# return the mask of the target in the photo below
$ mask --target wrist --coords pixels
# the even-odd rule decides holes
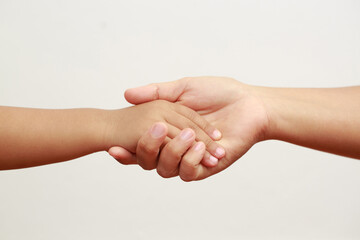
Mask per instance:
[[[278,125],[279,97],[276,93],[276,88],[250,85],[244,85],[247,91],[253,98],[257,99],[257,103],[262,110],[263,117],[262,118],[262,134],[261,132],[262,139],[260,140],[265,140],[278,139],[279,126]]]
[[[99,109],[89,109],[87,110],[89,114],[85,115],[83,115],[84,120],[83,121],[86,128],[88,139],[88,141],[92,143],[91,144],[93,147],[93,151],[102,151],[107,150],[107,148],[109,144],[109,128],[111,120],[111,111],[107,110]]]
[[[119,141],[120,140],[122,135],[121,132],[121,126],[120,128],[121,123],[122,109],[118,109],[116,110],[103,110],[104,122],[103,130],[102,145],[103,150],[107,151],[110,148],[114,146],[119,146],[121,145]]]

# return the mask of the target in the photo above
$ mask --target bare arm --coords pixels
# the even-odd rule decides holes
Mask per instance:
[[[209,137],[216,129],[210,125],[195,112],[181,105],[162,101],[156,101],[136,106],[117,110],[85,109],[74,109],[58,110],[9,107],[0,107],[0,170],[29,167],[47,164],[69,160],[95,152],[107,150],[112,146],[121,146],[128,151],[134,153],[138,146],[138,142],[142,134],[155,123],[162,123],[161,130],[161,136],[158,136],[158,140],[165,143],[182,132],[186,133],[184,137],[188,149],[195,140],[205,142],[207,150],[204,154],[205,159],[217,154],[217,150],[220,146]],[[139,162],[134,159],[128,159],[121,162],[125,164],[138,163],[145,169],[150,170],[156,167],[156,160]],[[155,127],[155,136],[157,131]]]
[[[94,109],[78,109],[56,110],[37,109],[10,107],[0,107],[0,169],[10,169],[28,167],[58,162],[73,159],[88,154],[106,149],[104,140],[107,120],[109,119],[109,111]]]
[[[223,136],[220,142],[226,151],[225,157],[219,160],[217,166],[209,167],[204,167],[195,159],[182,160],[179,169],[186,165],[186,170],[180,172],[180,177],[186,181],[200,180],[222,171],[246,153],[256,143],[270,139],[275,139],[344,156],[360,159],[360,86],[351,87],[319,89],[315,88],[306,89],[296,88],[280,88],[262,87],[247,85],[230,78],[222,77],[204,77],[184,78],[173,82],[159,83],[127,90],[125,96],[130,103],[137,104],[158,99],[162,99],[180,103],[195,110],[222,132]],[[165,151],[159,153],[159,158],[167,159],[168,162],[173,160]],[[178,156],[184,153],[179,151]]]
[[[311,148],[336,154],[360,159],[360,87],[351,87],[322,89],[310,88],[311,89],[253,87],[254,93],[259,96],[266,107],[269,119],[269,125],[266,138],[280,140]]]

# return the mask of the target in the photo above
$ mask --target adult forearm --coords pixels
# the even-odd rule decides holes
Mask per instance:
[[[304,89],[274,88],[254,87],[256,93],[262,100],[266,107],[269,120],[269,125],[267,135],[267,139],[276,139],[319,150],[360,159],[360,87],[331,88],[327,89]]]
[[[28,167],[64,161],[72,159],[101,150],[106,150],[108,147],[104,138],[106,131],[108,115],[109,111],[94,109],[78,109],[56,110],[37,109],[6,107],[0,107],[0,169],[10,169]]]

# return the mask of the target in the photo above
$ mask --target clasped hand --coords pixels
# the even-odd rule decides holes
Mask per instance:
[[[268,123],[267,115],[263,103],[251,91],[246,85],[242,84],[231,78],[211,77],[200,77],[196,78],[184,78],[173,82],[154,84],[125,91],[125,97],[128,102],[143,108],[151,117],[154,112],[159,112],[158,103],[162,113],[162,118],[153,118],[158,122],[149,129],[140,129],[144,134],[140,137],[133,139],[140,139],[137,144],[128,144],[137,145],[136,149],[129,149],[126,145],[116,146],[109,149],[109,153],[122,164],[138,164],[148,170],[156,168],[160,176],[167,178],[179,175],[185,181],[190,181],[203,179],[224,170],[249,150],[252,145],[266,138],[265,134]],[[128,120],[137,119],[130,116]],[[146,119],[138,119],[139,123]],[[147,126],[145,123],[140,126]],[[160,99],[165,101],[155,101]],[[145,105],[151,103],[155,105]]]

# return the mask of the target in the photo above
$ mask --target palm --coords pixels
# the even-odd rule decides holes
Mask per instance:
[[[178,102],[186,106],[191,108],[201,114],[206,120],[217,128],[222,132],[223,136],[219,143],[226,149],[226,157],[220,161],[218,166],[208,171],[205,175],[216,173],[226,168],[239,158],[254,144],[263,139],[262,135],[267,125],[267,119],[265,110],[262,102],[255,97],[246,92],[243,85],[239,85],[239,82],[232,79],[226,78],[206,77],[208,78],[200,78],[193,80],[182,80],[186,82],[183,94],[179,97]]]
[[[222,139],[218,142],[226,149],[226,156],[220,160],[218,166],[207,168],[201,165],[194,166],[196,174],[195,180],[199,180],[205,178],[223,170],[229,166],[250,149],[253,144],[264,139],[264,135],[268,125],[268,120],[264,105],[259,98],[254,95],[250,87],[235,80],[230,78],[218,77],[197,77],[195,78],[186,78],[171,82],[157,84],[153,84],[135,89],[128,90],[125,94],[126,99],[131,103],[138,104],[158,99],[161,99],[182,104],[196,111],[206,119],[210,123],[222,132]]]

